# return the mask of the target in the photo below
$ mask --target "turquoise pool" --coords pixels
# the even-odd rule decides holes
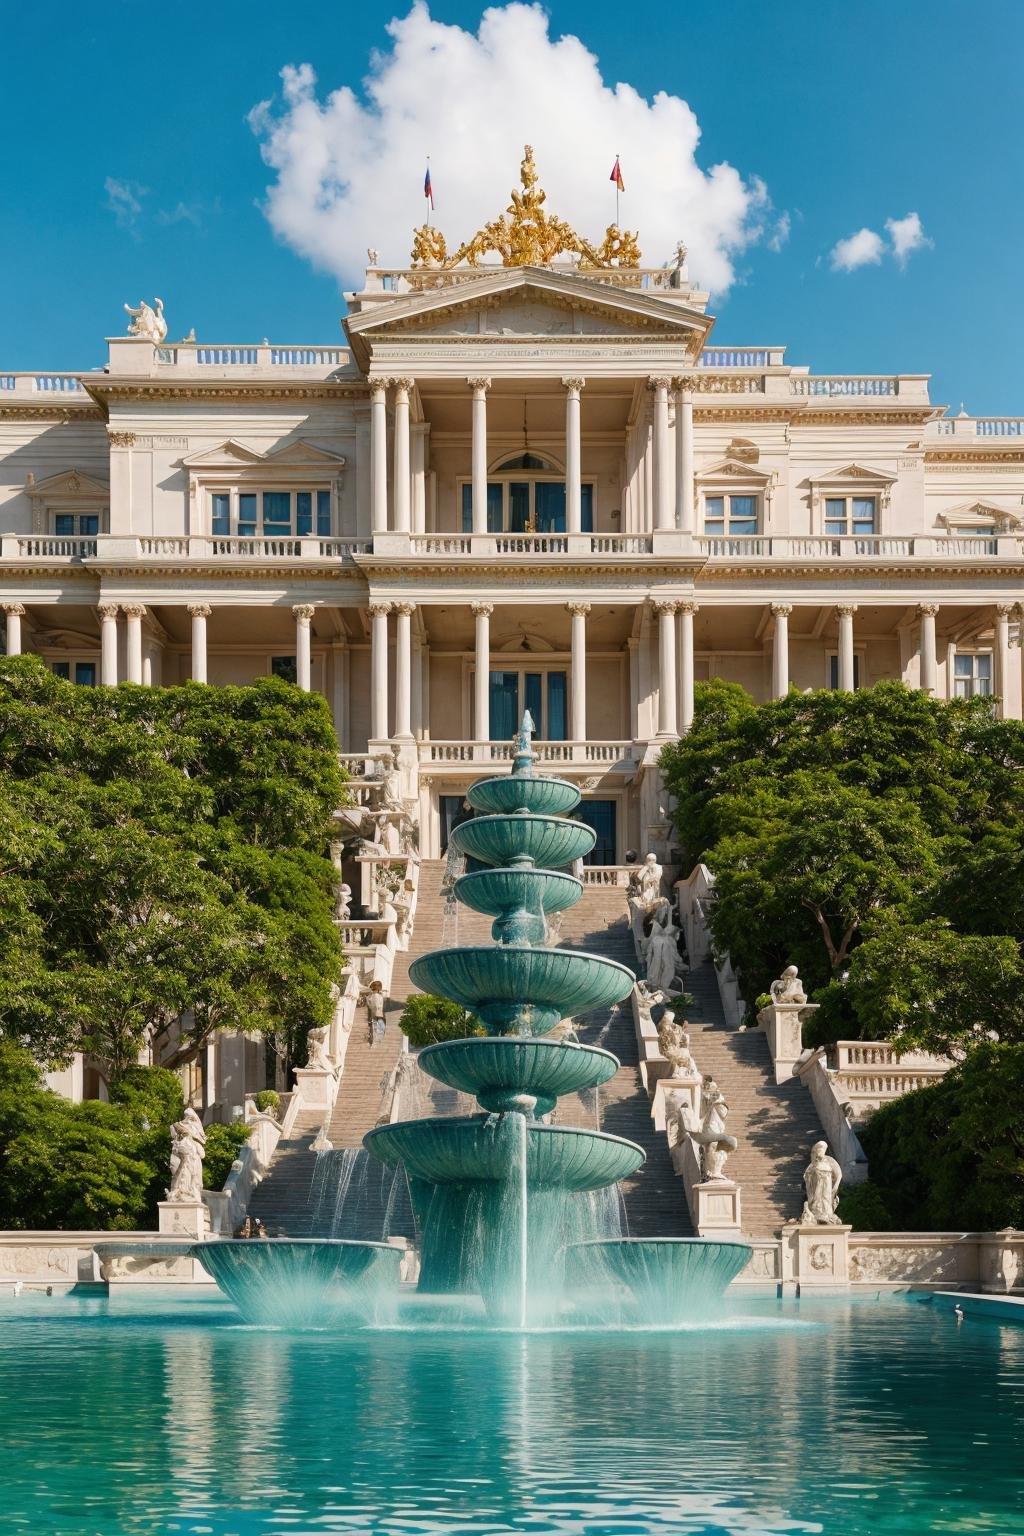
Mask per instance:
[[[386,1331],[339,1337],[266,1331],[241,1325],[227,1302],[177,1299],[151,1292],[126,1299],[7,1297],[0,1302],[3,1479],[0,1530],[43,1536],[165,1536],[319,1536],[342,1531],[396,1536],[495,1536],[500,1533],[618,1536],[810,1532],[838,1536],[1024,1532],[1024,1328],[955,1319],[927,1305],[900,1299],[784,1303],[744,1301],[724,1326],[681,1333],[505,1334]]]

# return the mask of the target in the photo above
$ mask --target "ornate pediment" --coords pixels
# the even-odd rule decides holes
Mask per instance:
[[[979,527],[995,527],[997,531],[1017,530],[1024,526],[1024,517],[1019,510],[1010,510],[990,500],[977,499],[959,504],[938,514],[936,522],[950,531],[954,529],[970,531]]]
[[[749,484],[759,482],[766,483],[773,479],[773,475],[758,468],[755,462],[730,456],[703,467],[695,477],[698,483],[713,483],[742,482]]]
[[[184,457],[181,462],[184,467],[192,471],[214,471],[271,466],[293,469],[307,468],[321,470],[328,468],[343,468],[346,461],[343,456],[303,440],[293,440],[264,452],[252,449],[234,439],[230,439],[216,447]]]
[[[106,502],[109,498],[109,485],[75,468],[71,468],[37,481],[31,474],[27,479],[24,488],[29,497],[42,499],[47,504],[65,501],[79,503],[98,501]]]
[[[866,487],[872,484],[879,486],[891,486],[897,478],[897,474],[872,466],[854,462],[823,472],[807,476],[806,484],[815,489],[823,490],[831,486],[848,486],[852,484],[863,483]]]

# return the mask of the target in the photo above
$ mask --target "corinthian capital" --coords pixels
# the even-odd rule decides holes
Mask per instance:
[[[314,616],[315,610],[315,606],[310,604],[293,605],[292,612],[298,624],[308,626]]]
[[[387,617],[391,610],[391,605],[386,602],[371,602],[368,606],[367,610],[372,620],[379,617]]]
[[[480,601],[471,603],[471,610],[474,615],[478,617],[488,617],[493,613],[494,605],[487,602]]]
[[[471,389],[475,395],[483,395],[490,389],[492,382],[491,377],[476,377],[467,379],[467,384]]]
[[[588,602],[570,602],[565,605],[567,611],[570,615],[586,617],[590,613],[592,605]]]
[[[585,386],[586,382],[584,378],[567,377],[563,377],[561,381],[562,385],[570,394],[574,393],[578,394]]]

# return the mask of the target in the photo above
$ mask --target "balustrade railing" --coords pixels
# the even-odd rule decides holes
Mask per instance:
[[[615,556],[649,554],[652,547],[651,534],[589,533],[574,534],[560,533],[498,533],[474,534],[461,532],[413,534],[409,539],[414,553],[429,556],[501,555],[506,556],[585,554]]]
[[[84,395],[85,391],[77,375],[69,373],[25,373],[16,372],[0,374],[0,391],[17,395],[47,394],[68,395]]]
[[[790,380],[790,393],[799,397],[859,397],[863,396],[886,397],[899,395],[900,379],[896,376],[860,376],[793,375]]]
[[[709,559],[852,559],[901,559],[919,556],[934,558],[978,558],[999,553],[999,541],[991,536],[940,535],[921,536],[872,535],[828,536],[772,535],[732,536],[697,536],[697,546]]]
[[[31,536],[19,536],[17,540],[21,556],[28,559],[45,558],[59,558],[73,561],[96,557],[98,539],[86,537],[66,537],[45,535],[41,536]]]
[[[613,765],[632,763],[634,747],[631,741],[534,741],[533,748],[537,761],[570,765]],[[420,744],[420,759],[428,763],[485,763],[510,761],[514,752],[511,741],[476,742],[433,740]]]
[[[159,367],[243,369],[251,370],[308,369],[318,373],[344,365],[349,358],[345,348],[295,345],[273,346],[267,343],[253,344],[202,344],[194,342],[177,342],[155,347],[155,360]]]
[[[782,365],[785,348],[708,347],[701,352],[698,367],[703,368],[763,368]]]

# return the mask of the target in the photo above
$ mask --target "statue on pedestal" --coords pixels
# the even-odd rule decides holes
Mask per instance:
[[[327,1043],[329,1031],[327,1026],[320,1026],[309,1029],[307,1033],[307,1068],[314,1070],[324,1070],[332,1072],[336,1069],[330,1056]]]
[[[726,1122],[729,1111],[725,1098],[715,1081],[709,1078],[705,1080],[702,1088],[700,1129],[692,1133],[693,1139],[702,1149],[702,1169],[704,1182],[728,1181],[724,1169],[728,1154],[736,1150],[738,1143],[736,1138],[726,1133]]]
[[[686,1077],[696,1075],[696,1065],[690,1050],[690,1038],[688,1032],[677,1023],[673,1011],[665,1008],[658,1029],[659,1044],[663,1055],[670,1065],[672,1077]]]
[[[673,925],[670,904],[659,897],[660,905],[654,917],[650,934],[641,944],[641,951],[646,963],[648,989],[669,993],[676,979],[681,963],[678,946],[679,930]]]
[[[661,888],[663,873],[662,867],[658,862],[654,853],[648,853],[638,873],[638,897],[651,911],[656,907],[662,896]]]
[[[125,303],[123,308],[131,317],[128,328],[129,335],[159,344],[165,340],[168,328],[163,315],[163,301],[159,298],[155,298],[155,309],[142,299],[137,309]]]
[[[841,1225],[837,1212],[839,1187],[842,1179],[842,1170],[838,1161],[829,1154],[828,1142],[821,1140],[813,1144],[811,1151],[811,1159],[803,1178],[806,1196],[801,1218],[802,1224],[815,1225]]]
[[[189,1107],[184,1112],[181,1120],[171,1126],[171,1147],[170,1162],[171,1184],[165,1195],[170,1203],[197,1204],[202,1203],[203,1172],[206,1138],[202,1123],[195,1110]]]
[[[771,983],[769,991],[775,1006],[801,1005],[807,1003],[807,997],[798,975],[798,968],[794,965],[789,965],[782,971],[782,976]]]

